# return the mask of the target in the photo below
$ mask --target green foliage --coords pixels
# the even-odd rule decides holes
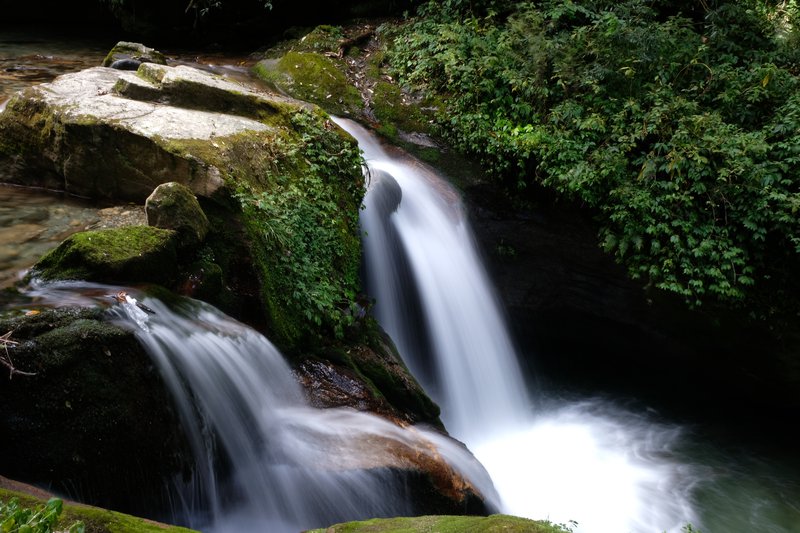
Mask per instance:
[[[354,322],[352,310],[359,285],[358,274],[360,251],[358,228],[358,213],[363,195],[362,158],[356,145],[346,138],[325,118],[303,110],[293,117],[294,125],[301,134],[296,154],[278,161],[270,175],[264,177],[265,185],[262,191],[241,183],[237,196],[247,219],[253,221],[249,230],[264,252],[263,260],[268,267],[262,273],[276,308],[271,309],[272,317],[286,317],[275,325],[282,337],[292,341],[302,338],[315,338],[322,332],[331,332],[341,339],[347,326]],[[301,161],[301,168],[292,167],[292,161]]]
[[[750,304],[757,288],[789,279],[800,258],[800,178],[798,174],[800,159],[800,59],[793,23],[797,18],[795,2],[777,6],[746,0],[716,4],[697,15],[691,2],[684,17],[680,4],[662,3],[552,0],[530,3],[448,1],[426,5],[395,42],[390,61],[403,82],[439,96],[448,104],[438,116],[439,133],[461,149],[478,155],[490,173],[514,195],[533,183],[545,185],[597,212],[602,245],[629,269],[630,274],[654,287],[680,294],[693,306],[708,300],[734,305]]]
[[[32,508],[21,506],[17,498],[11,498],[6,502],[0,501],[0,533],[49,533],[53,531],[63,510],[63,501],[57,498],[52,498],[45,504]],[[82,533],[86,530],[83,522],[75,522],[65,531],[69,533]]]

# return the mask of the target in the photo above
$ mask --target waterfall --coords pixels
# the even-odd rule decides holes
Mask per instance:
[[[368,291],[375,298],[374,315],[392,337],[410,368],[442,408],[442,418],[452,434],[466,443],[488,470],[501,497],[504,513],[568,523],[578,532],[631,532],[676,531],[696,517],[687,501],[695,475],[671,459],[671,450],[680,442],[681,430],[651,422],[601,400],[562,404],[542,401],[542,406],[534,412],[507,328],[476,248],[458,193],[436,172],[400,150],[389,154],[368,131],[349,119],[335,121],[358,140],[367,163],[368,190],[361,219]]]
[[[147,298],[143,303],[132,298],[113,308],[119,323],[133,330],[154,360],[172,394],[196,462],[191,482],[176,481],[179,505],[188,524],[215,532],[251,531],[292,532],[349,520],[413,514],[413,495],[395,468],[402,470],[410,457],[442,458],[492,502],[492,484],[482,467],[460,444],[440,434],[418,427],[402,428],[382,418],[345,408],[322,410],[309,407],[281,354],[265,337],[207,305],[187,299],[176,312],[159,301]]]
[[[449,184],[421,165],[392,159],[351,121],[346,127],[359,141],[369,165],[369,189],[361,222],[368,236],[364,241],[364,252],[367,259],[366,278],[376,301],[375,316],[395,341],[413,372],[438,402],[449,407],[442,417],[449,430],[464,438],[474,429],[484,432],[519,426],[519,413],[530,404],[514,349],[478,254],[460,198]],[[431,372],[415,354],[428,351],[435,354],[435,369]],[[419,306],[423,309],[425,339],[420,339],[414,328]]]

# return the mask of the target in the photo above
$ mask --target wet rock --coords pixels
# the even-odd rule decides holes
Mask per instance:
[[[320,407],[350,407],[358,410],[373,412],[403,423],[424,423],[442,429],[443,425],[439,418],[440,412],[439,406],[430,399],[405,365],[388,335],[373,325],[375,329],[370,331],[367,342],[353,342],[347,345],[329,349],[322,354],[326,358],[305,357],[296,362],[294,372],[300,382],[305,388],[310,404]]]
[[[199,245],[205,238],[211,225],[193,193],[187,187],[175,182],[170,182],[158,186],[146,200],[145,207],[148,225],[177,232],[179,247],[187,248]]]
[[[0,328],[12,342],[1,352],[20,373],[12,375],[8,366],[0,365],[0,468],[5,475],[31,483],[45,484],[62,493],[77,491],[89,503],[141,512],[150,511],[136,506],[164,506],[164,476],[175,475],[185,467],[181,458],[185,450],[177,419],[171,409],[171,401],[157,371],[133,334],[106,322],[103,309],[64,307],[31,314],[0,318]]]

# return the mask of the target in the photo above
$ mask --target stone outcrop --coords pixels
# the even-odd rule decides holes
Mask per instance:
[[[187,185],[195,194],[208,197],[223,187],[225,170],[214,164],[226,161],[224,153],[244,137],[261,144],[271,143],[276,128],[265,119],[288,121],[285,115],[303,108],[302,104],[251,91],[239,84],[189,67],[169,67],[145,62],[136,73],[101,67],[62,76],[50,83],[32,87],[12,98],[0,118],[0,181],[40,186],[94,199],[109,199],[142,202],[158,184],[174,181]]]

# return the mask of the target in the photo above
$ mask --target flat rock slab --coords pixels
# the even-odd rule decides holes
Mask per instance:
[[[172,67],[144,62],[136,73],[101,66],[62,76],[49,83],[36,86],[16,95],[0,115],[0,181],[51,188],[86,197],[141,202],[161,183],[173,181],[186,185],[196,194],[209,197],[224,185],[224,174],[219,168],[224,159],[221,147],[228,138],[228,146],[242,136],[269,141],[277,128],[287,123],[284,116],[308,105],[282,97],[255,91],[237,82],[187,66]]]

